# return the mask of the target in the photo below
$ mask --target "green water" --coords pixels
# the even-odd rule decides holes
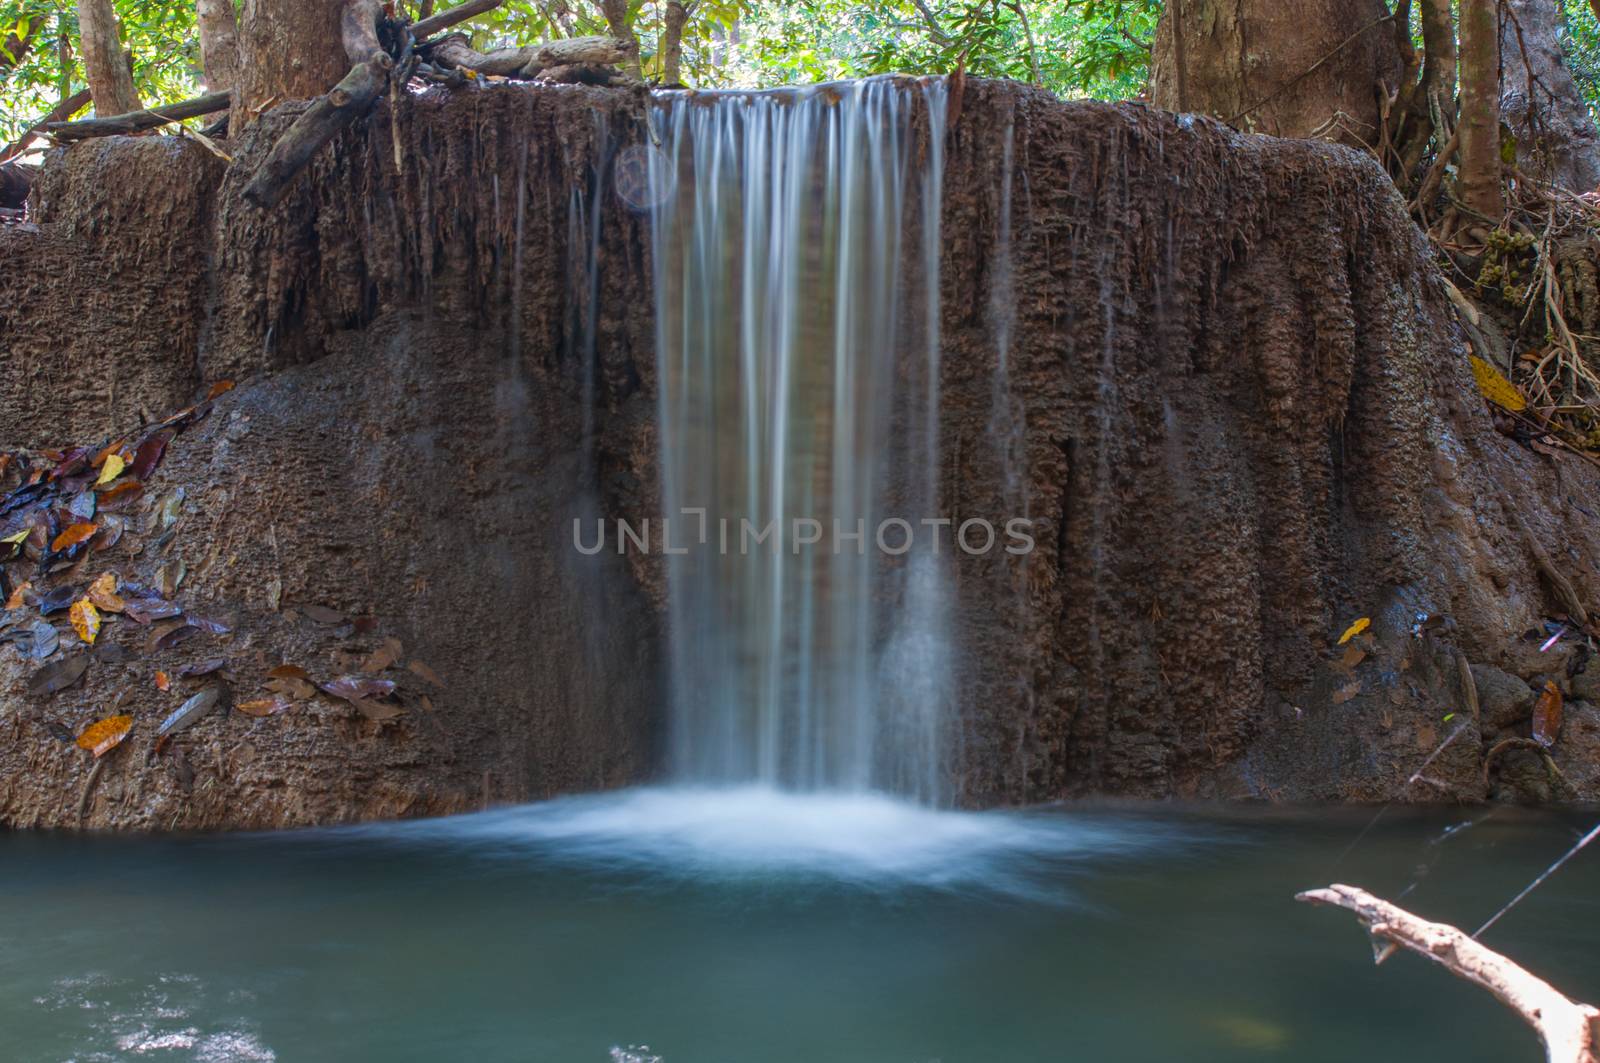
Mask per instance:
[[[1540,1059],[1537,1040],[1487,996],[1410,956],[1373,968],[1365,939],[1347,914],[1294,904],[1293,891],[1337,880],[1364,885],[1431,917],[1476,925],[1570,845],[1588,819],[1505,810],[1391,811],[1368,830],[1372,811],[1055,810],[1021,815],[938,815],[871,800],[799,801],[751,790],[727,795],[646,791],[521,808],[431,823],[283,835],[168,839],[0,834],[0,1060],[631,1061],[659,1058],[669,1063],[1125,1061],[1496,1061]],[[1583,853],[1485,938],[1576,996],[1600,1001],[1600,853]]]

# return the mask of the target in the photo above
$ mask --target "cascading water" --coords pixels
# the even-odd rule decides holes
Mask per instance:
[[[937,517],[939,452],[939,229],[945,87],[942,82],[876,79],[786,92],[671,94],[656,109],[651,179],[664,507],[682,553],[668,556],[673,678],[673,756],[680,779],[705,783],[759,782],[799,789],[883,790],[933,803],[948,799],[950,651],[945,626],[947,576],[921,519]]]

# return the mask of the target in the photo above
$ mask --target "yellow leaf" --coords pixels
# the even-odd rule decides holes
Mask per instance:
[[[1370,625],[1370,618],[1366,617],[1362,617],[1354,622],[1350,627],[1346,629],[1338,641],[1338,645],[1343,645],[1367,629]]]
[[[92,751],[97,758],[119,745],[130,731],[133,720],[132,715],[119,715],[103,719],[89,725],[76,739],[76,743],[79,747]]]
[[[25,540],[30,533],[31,528],[26,528],[14,534],[0,539],[0,543],[15,545]]]
[[[94,581],[86,591],[86,596],[99,611],[110,613],[122,613],[125,608],[125,601],[116,593],[118,586],[118,578],[114,572],[105,572]]]
[[[1491,364],[1475,355],[1468,355],[1472,370],[1481,393],[1490,401],[1511,412],[1519,412],[1527,408],[1527,401],[1513,384]]]
[[[94,643],[101,626],[100,616],[94,604],[87,598],[81,598],[73,603],[69,611],[69,618],[73,627],[84,642],[90,645]]]
[[[120,476],[127,464],[120,454],[114,453],[107,456],[94,486],[100,486],[108,483]]]

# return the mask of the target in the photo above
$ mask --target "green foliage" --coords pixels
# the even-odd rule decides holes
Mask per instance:
[[[682,77],[694,86],[769,86],[893,72],[947,74],[962,66],[971,74],[1037,82],[1063,95],[1126,98],[1141,91],[1161,0],[696,0],[683,34]],[[66,96],[84,87],[73,0],[0,0],[0,144],[7,142]],[[199,92],[199,55],[193,0],[113,0],[134,60],[135,85],[146,105],[175,102]],[[466,24],[476,47],[490,48],[607,31],[594,0],[509,0],[503,6]],[[629,20],[640,41],[644,76],[658,78],[667,0],[631,0]],[[3,49],[10,34],[29,44],[18,62]],[[1600,44],[1591,13],[1589,41]]]
[[[1565,18],[1565,31],[1562,43],[1566,61],[1592,116],[1600,119],[1600,25],[1588,0],[1561,0]]]

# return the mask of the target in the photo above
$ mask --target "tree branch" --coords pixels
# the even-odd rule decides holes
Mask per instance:
[[[469,0],[469,2],[441,13],[420,19],[410,27],[413,37],[420,42],[431,35],[500,6],[505,0]]]
[[[106,117],[99,117],[72,122],[46,121],[38,128],[59,140],[74,141],[102,136],[129,134],[177,121],[225,110],[229,107],[231,98],[229,90],[207,94],[188,101]]]
[[[1487,991],[1518,1014],[1543,1040],[1550,1063],[1598,1063],[1595,1046],[1600,1035],[1600,1009],[1570,1000],[1547,983],[1505,957],[1485,947],[1454,926],[1426,921],[1359,888],[1338,884],[1297,894],[1298,901],[1342,908],[1354,913],[1375,939],[1412,951]]]
[[[44,127],[50,123],[64,121],[80,111],[91,102],[90,90],[84,89],[69,96],[56,105],[53,109],[27,129],[13,142],[0,151],[0,163],[24,153],[33,140],[43,132]]]

